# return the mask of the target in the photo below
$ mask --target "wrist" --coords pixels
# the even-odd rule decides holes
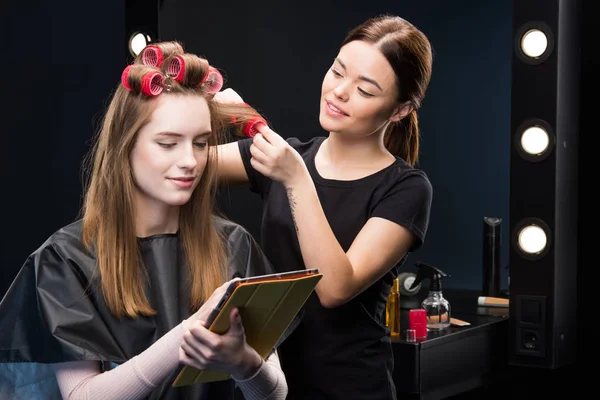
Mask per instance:
[[[286,189],[292,189],[302,190],[308,185],[313,185],[312,179],[308,170],[304,164],[303,164],[301,169],[289,178],[286,182],[282,182]]]
[[[254,349],[250,348],[246,351],[245,351],[239,364],[231,374],[234,380],[239,381],[247,380],[255,376],[259,371],[262,368],[263,362],[262,358]]]

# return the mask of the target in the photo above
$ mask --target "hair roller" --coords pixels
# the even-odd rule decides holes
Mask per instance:
[[[220,72],[216,68],[209,66],[206,74],[201,83],[201,84],[209,94],[214,94],[220,91],[223,86],[224,81],[222,76]]]
[[[245,135],[251,138],[255,136],[259,132],[258,128],[262,125],[267,125],[266,121],[262,118],[258,117],[255,117],[245,123],[242,129]]]
[[[162,93],[164,85],[164,77],[162,73],[157,71],[147,73],[142,77],[141,84],[141,90],[145,95],[150,96],[156,96]]]
[[[150,45],[144,48],[142,52],[142,63],[149,66],[156,67],[160,67],[164,60],[164,56],[162,50],[158,46]]]
[[[128,81],[129,75],[129,73],[133,65],[129,65],[122,71],[121,81],[124,87],[129,90],[133,90],[132,89]]]
[[[185,76],[185,63],[183,57],[179,56],[174,56],[169,58],[167,63],[166,74],[178,82],[181,82]]]

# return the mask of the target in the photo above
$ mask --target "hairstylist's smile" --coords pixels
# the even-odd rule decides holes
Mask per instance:
[[[332,102],[326,100],[327,110],[330,115],[338,117],[341,116],[347,116],[349,115]]]

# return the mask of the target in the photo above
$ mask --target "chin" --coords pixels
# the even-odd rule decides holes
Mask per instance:
[[[189,202],[190,200],[190,196],[184,196],[180,197],[171,199],[168,203],[171,206],[182,206]]]
[[[321,126],[324,130],[328,132],[335,131],[337,127],[335,123],[330,120],[329,119],[322,111],[319,115],[319,121]]]

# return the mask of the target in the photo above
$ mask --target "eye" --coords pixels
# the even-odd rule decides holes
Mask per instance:
[[[194,145],[200,149],[205,149],[207,147],[207,143],[205,142],[194,142]]]
[[[374,95],[363,90],[364,89],[358,88],[359,93],[365,97],[373,97]]]
[[[167,143],[157,142],[158,145],[163,148],[167,149],[171,148],[175,146],[175,143]]]
[[[334,76],[338,77],[342,77],[342,74],[334,68],[331,69],[331,70]]]

